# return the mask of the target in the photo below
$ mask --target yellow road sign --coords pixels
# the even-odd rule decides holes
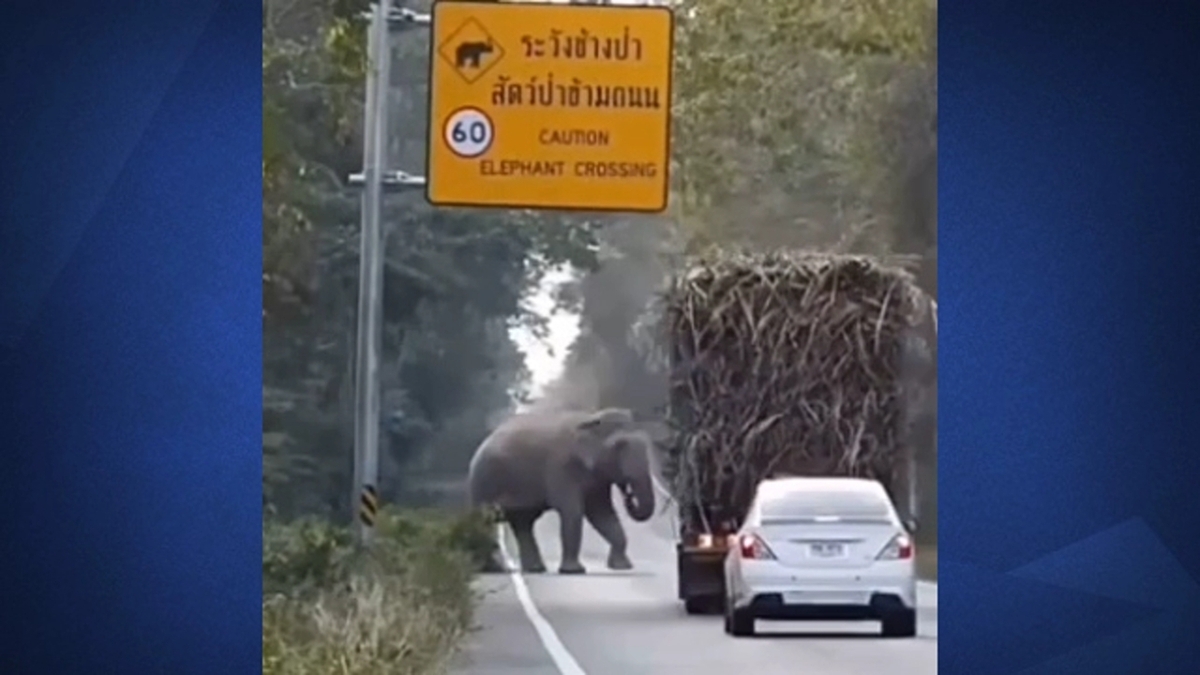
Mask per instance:
[[[659,212],[667,207],[673,34],[673,14],[666,7],[508,3],[485,0],[439,0],[433,5],[429,141],[426,172],[428,200],[434,205]]]

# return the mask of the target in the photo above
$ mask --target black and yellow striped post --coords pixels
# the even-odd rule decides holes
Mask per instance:
[[[378,496],[375,486],[367,484],[363,486],[360,494],[358,516],[362,525],[368,528],[374,528],[377,518],[379,503]]]

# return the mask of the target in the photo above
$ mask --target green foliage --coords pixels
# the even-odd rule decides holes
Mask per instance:
[[[450,514],[440,510],[404,510],[385,508],[379,514],[376,541],[368,551],[356,547],[352,530],[318,517],[308,516],[289,521],[265,519],[263,531],[263,574],[265,595],[305,596],[314,591],[333,588],[361,574],[414,574],[423,578],[434,569],[442,569],[449,576],[429,579],[435,592],[451,591],[456,583],[478,568],[495,549],[495,519],[491,515],[479,513]],[[417,564],[431,558],[436,559],[428,570]]]
[[[287,524],[265,523],[263,533],[263,568],[264,594],[301,594],[314,590],[326,589],[347,579],[354,553],[352,535],[348,529],[336,526],[325,520],[309,517]]]
[[[477,598],[470,585],[475,565],[473,557],[490,525],[479,514],[455,517],[433,513],[385,511],[379,524],[377,540],[369,551],[356,550],[349,530],[312,517],[286,523],[271,521],[264,523],[263,673],[273,675],[382,674],[424,675],[442,671],[470,626]]]
[[[325,30],[324,41],[334,68],[344,78],[350,81],[360,81],[365,77],[368,60],[367,48],[362,21],[348,18],[338,17],[333,19],[331,25]]]
[[[907,69],[919,69],[929,61],[935,25],[933,0],[816,0],[800,3],[772,0],[747,3],[736,0],[683,0],[679,12],[674,129],[676,210],[685,232],[702,246],[705,242],[735,241],[769,246],[788,245],[876,248],[887,246],[887,235],[871,243],[870,222],[884,218],[876,207],[895,153],[880,126],[891,110],[895,86]]]
[[[470,627],[460,622],[456,608],[449,603],[429,602],[414,582],[404,577],[358,578],[352,580],[346,589],[323,591],[314,601],[308,602],[282,596],[263,600],[263,625],[262,672],[267,675],[429,675],[444,673]]]

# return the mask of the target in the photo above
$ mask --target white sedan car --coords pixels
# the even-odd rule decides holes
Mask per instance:
[[[872,480],[853,478],[785,478],[765,480],[759,485],[749,511],[724,562],[726,582],[725,631],[734,636],[754,635],[756,620],[881,620],[883,636],[908,637],[916,635],[916,577],[913,540],[882,485]]]

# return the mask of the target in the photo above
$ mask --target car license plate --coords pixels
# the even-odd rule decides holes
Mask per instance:
[[[840,543],[816,543],[811,545],[810,549],[813,557],[827,559],[844,557],[846,550],[844,545]]]
[[[864,604],[862,593],[830,591],[795,591],[782,593],[784,603],[790,605],[853,605]]]

